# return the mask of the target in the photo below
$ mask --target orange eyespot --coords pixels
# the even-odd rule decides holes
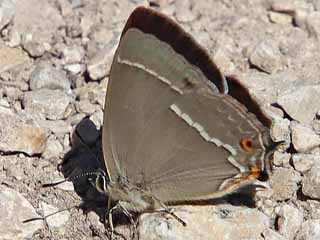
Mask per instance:
[[[252,141],[247,137],[243,137],[240,142],[240,144],[243,150],[247,152],[251,152],[253,149]]]

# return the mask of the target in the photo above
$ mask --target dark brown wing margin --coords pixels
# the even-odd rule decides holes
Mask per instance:
[[[265,126],[269,128],[270,128],[272,122],[268,116],[264,113],[257,102],[250,94],[248,90],[236,77],[231,75],[232,76],[226,76],[227,81],[229,89],[229,90],[228,94],[235,98],[238,102],[242,103],[247,109],[249,112],[253,113],[260,122]]]
[[[211,82],[215,84],[221,93],[225,93],[226,89],[224,77],[216,65],[211,59],[206,50],[197,43],[192,36],[185,31],[175,22],[163,14],[149,8],[141,7],[137,7],[132,13],[127,21],[127,22],[121,36],[122,36],[131,28],[136,28],[142,31],[142,32],[151,34],[170,45],[175,51],[186,58],[189,63],[198,67]]]

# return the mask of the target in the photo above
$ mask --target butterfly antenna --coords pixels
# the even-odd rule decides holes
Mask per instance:
[[[72,207],[62,209],[49,214],[43,217],[38,217],[26,219],[27,220],[22,221],[22,223],[27,223],[29,222],[41,220],[44,221],[48,218],[52,216],[61,212],[68,211],[74,208],[79,208],[79,206],[77,205],[73,205],[75,206],[70,206]]]

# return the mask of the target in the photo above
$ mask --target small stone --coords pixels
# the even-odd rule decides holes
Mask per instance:
[[[281,53],[278,46],[269,42],[264,41],[257,45],[256,46],[250,57],[250,62],[251,64],[265,72],[270,73],[274,73],[283,68],[283,62]]]
[[[277,151],[275,151],[273,157],[273,161],[274,165],[278,166],[283,167],[289,168],[290,166],[290,162],[291,154],[289,153]]]
[[[10,0],[2,0],[0,3],[0,17],[1,15],[0,22],[0,31],[2,31],[4,27],[6,27],[14,19],[15,13],[15,4]]]
[[[71,15],[73,12],[72,6],[70,2],[69,1],[59,0],[58,1],[59,6],[62,16],[66,17]]]
[[[80,101],[85,100],[89,100],[91,103],[98,104],[103,108],[105,100],[106,92],[106,85],[108,84],[102,83],[97,84],[96,82],[92,82],[87,84],[82,87],[75,90],[78,99],[79,97]]]
[[[293,90],[289,90],[284,92],[278,96],[277,102],[287,113],[290,117],[304,124],[310,124],[314,118],[316,114],[319,109],[320,103],[320,98],[318,97],[320,94],[320,87],[316,86],[303,86],[305,87],[294,88]]]
[[[14,48],[18,47],[21,43],[21,37],[19,33],[19,32],[16,31],[16,29],[12,29],[9,36],[9,40],[7,44],[10,48]]]
[[[66,122],[67,121],[59,120],[54,121],[50,120],[39,120],[38,122],[40,126],[45,129],[48,129],[49,131],[57,136],[63,136],[67,133],[70,133],[72,129],[71,125]]]
[[[104,114],[102,110],[100,109],[97,111],[92,115],[91,115],[89,119],[94,123],[97,129],[100,129],[103,123],[103,118]]]
[[[37,114],[35,115],[40,115],[50,120],[56,120],[63,119],[66,110],[71,100],[71,98],[65,93],[59,90],[39,89],[39,90],[28,92],[26,92],[23,100],[23,104],[27,112]]]
[[[320,238],[320,220],[306,220],[302,225],[295,239],[296,240],[319,240]]]
[[[48,223],[49,228],[53,229],[57,229],[61,230],[61,233],[65,232],[64,231],[64,229],[59,229],[60,228],[65,225],[68,220],[70,216],[69,212],[67,211],[66,210],[58,213],[56,213],[58,210],[59,209],[55,207],[45,203],[43,202],[40,204],[44,214],[44,216],[54,213],[55,214],[47,218],[46,219],[47,225]]]
[[[307,18],[309,14],[305,11],[298,9],[300,10],[296,10],[294,16],[294,23],[299,27],[303,29],[307,29]]]
[[[69,118],[68,121],[71,125],[72,126],[74,126],[80,123],[82,119],[83,119],[87,116],[83,113],[78,113],[74,115]]]
[[[308,14],[307,19],[307,29],[310,35],[317,38],[319,41],[320,39],[320,12],[316,11],[317,12],[312,12]]]
[[[1,239],[5,240],[14,239],[31,239],[30,237],[38,230],[43,227],[43,221],[35,221],[27,223],[23,223],[23,221],[33,218],[40,217],[30,203],[19,193],[11,189],[6,187],[0,186],[0,212],[1,216],[0,221],[0,233]]]
[[[110,41],[112,42],[105,47],[105,48],[98,52],[95,56],[90,59],[88,64],[87,69],[89,75],[92,80],[98,80],[104,77],[109,73],[114,54],[117,46],[115,41]]]
[[[81,100],[80,102],[76,102],[75,106],[78,113],[83,113],[87,115],[92,115],[97,109],[98,105],[96,105],[89,102],[91,101],[84,99],[86,100]]]
[[[286,204],[282,206],[281,206],[278,211],[277,209],[278,215],[277,227],[279,232],[280,233],[284,236],[290,240],[293,240],[303,221],[303,215],[301,211],[300,211],[296,208],[290,205]]]
[[[43,152],[45,148],[46,144],[46,135],[44,130],[33,123],[29,121],[28,123],[16,115],[0,114],[1,137],[0,140],[0,151],[7,152],[23,152],[29,155],[39,154]]]
[[[301,204],[309,215],[306,216],[305,219],[320,219],[320,202],[317,200],[308,200],[306,201],[302,201]]]
[[[46,159],[51,159],[49,160],[55,159],[59,159],[63,153],[63,147],[59,141],[55,139],[49,138],[47,142],[47,146],[45,150],[42,154],[42,156]]]
[[[315,163],[320,163],[320,155],[306,154],[301,154],[297,153],[299,154],[294,154],[292,157],[293,163],[296,170],[304,174],[310,170]]]
[[[271,10],[276,12],[283,13],[291,14],[295,12],[296,8],[293,3],[289,0],[284,0],[278,1],[280,0],[277,0],[273,1],[271,6]]]
[[[269,18],[272,23],[276,23],[284,25],[288,25],[292,23],[292,17],[290,15],[276,12],[269,12],[268,14]]]
[[[301,180],[301,178],[300,174],[295,171],[291,168],[277,168],[270,177],[270,183],[273,190],[273,194],[272,198],[277,201],[284,201],[290,199],[295,196],[298,189],[298,184]]]
[[[271,129],[271,134],[275,141],[278,142],[282,141],[289,142],[290,142],[290,131],[289,127],[290,125],[290,121],[287,119],[281,118],[283,117],[274,116],[273,119],[273,123]]]
[[[28,62],[29,60],[28,56],[20,49],[18,48],[10,48],[5,46],[1,46],[0,44],[1,51],[0,52],[0,73],[5,72],[12,69],[22,65]]]
[[[302,183],[302,190],[303,194],[313,199],[320,199],[320,162],[316,162],[312,167],[311,170],[306,173],[303,178]]]
[[[83,48],[79,46],[69,46],[64,48],[63,48],[62,52],[62,56],[65,63],[65,64],[69,64],[80,63],[83,59],[85,55],[85,52]]]
[[[75,63],[77,64],[68,64],[64,66],[64,69],[73,74],[79,74],[79,73],[84,71],[85,67],[83,66],[85,65],[79,64]]]
[[[16,101],[22,99],[23,94],[21,90],[15,87],[4,87],[4,89],[3,93],[8,99],[12,101]]]
[[[175,3],[175,11],[174,15],[177,21],[181,23],[185,23],[190,22],[196,19],[196,18],[195,14],[191,11],[191,4],[190,0],[180,0]]]
[[[44,88],[55,90],[56,89],[62,90],[67,92],[71,91],[71,84],[66,75],[64,72],[55,68],[49,64],[44,63],[40,63],[42,64],[37,65],[33,72],[31,73],[30,80],[30,87],[32,90]]]
[[[44,43],[36,36],[31,35],[33,34],[26,34],[22,39],[22,44],[23,48],[30,56],[35,57],[41,57],[44,53],[46,49],[45,48]]]
[[[293,122],[290,127],[291,127],[292,133],[292,143],[295,149],[299,152],[307,152],[315,148],[320,145],[320,136],[315,133],[312,129],[299,124]]]

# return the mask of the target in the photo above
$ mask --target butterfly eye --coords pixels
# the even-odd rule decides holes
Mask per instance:
[[[251,140],[247,137],[243,137],[240,142],[240,144],[243,150],[247,152],[251,152],[253,149],[253,145]]]

